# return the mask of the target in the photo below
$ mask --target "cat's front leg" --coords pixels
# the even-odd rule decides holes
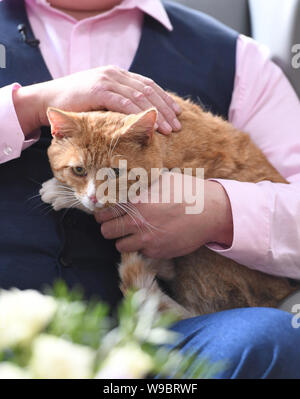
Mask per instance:
[[[66,208],[70,208],[75,201],[76,200],[75,195],[73,197],[72,191],[60,182],[55,178],[53,178],[43,183],[39,193],[42,201],[51,205],[55,211]]]

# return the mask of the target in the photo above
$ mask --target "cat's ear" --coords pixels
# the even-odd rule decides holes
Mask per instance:
[[[50,123],[52,136],[55,137],[59,139],[66,137],[71,137],[77,129],[76,128],[76,124],[74,120],[68,113],[58,109],[50,107],[47,111],[47,116]]]
[[[128,124],[123,134],[127,136],[124,136],[135,141],[144,146],[149,144],[152,138],[154,132],[158,114],[157,110],[154,107],[136,115],[130,115],[128,118]]]

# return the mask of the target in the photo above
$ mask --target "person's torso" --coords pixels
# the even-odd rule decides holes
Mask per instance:
[[[119,301],[121,294],[118,288],[118,279],[117,266],[119,256],[112,241],[104,240],[100,233],[100,228],[93,217],[76,210],[67,210],[55,212],[41,201],[38,195],[41,184],[52,176],[46,151],[51,139],[48,127],[43,127],[40,141],[24,151],[20,158],[0,165],[0,288],[12,287],[41,289],[58,278],[63,278],[70,286],[81,285],[88,297],[96,295],[113,305]],[[175,30],[169,31],[148,15],[145,16],[139,47],[130,67],[130,71],[150,77],[162,87],[183,97],[188,96],[195,101],[199,101],[213,112],[227,118],[234,84],[237,33],[206,16],[166,1],[165,7]],[[22,23],[27,26],[30,37],[32,34],[24,7],[16,0],[0,2],[0,43],[4,44],[6,49],[6,68],[0,70],[0,87],[15,82],[27,85],[49,80],[51,76],[38,48],[24,43],[16,27]]]

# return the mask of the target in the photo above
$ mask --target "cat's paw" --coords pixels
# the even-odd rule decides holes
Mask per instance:
[[[192,313],[162,291],[156,279],[159,262],[163,265],[164,261],[153,262],[151,258],[147,258],[136,252],[134,253],[122,253],[122,260],[119,266],[119,273],[121,280],[120,288],[125,296],[130,289],[140,289],[145,290],[147,297],[157,296],[159,303],[158,310],[163,312],[166,311],[170,311],[176,315],[181,319],[192,317]],[[168,266],[165,270],[167,273],[168,269],[173,275],[174,269],[169,262],[165,263],[165,267]]]
[[[53,200],[54,201],[57,190],[57,186],[58,184],[57,179],[53,178],[43,183],[41,188],[39,192],[41,197],[42,201],[46,203],[52,204]]]
[[[138,289],[151,287],[155,279],[155,275],[148,266],[149,265],[149,261],[137,252],[131,253],[122,253],[121,262],[119,266],[119,273],[121,280],[121,289],[124,294],[130,289],[133,288]]]
[[[62,184],[55,178],[53,178],[43,183],[39,193],[40,193],[41,199],[44,202],[48,204],[52,205],[53,209],[57,211],[61,209],[69,207],[66,201],[66,200],[62,194]]]

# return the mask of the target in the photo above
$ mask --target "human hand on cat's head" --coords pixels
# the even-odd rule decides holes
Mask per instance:
[[[164,134],[169,134],[173,131],[181,130],[181,125],[177,117],[181,111],[180,107],[173,98],[151,79],[138,74],[132,73],[115,66],[106,66],[80,72],[58,79],[30,86],[20,87],[14,94],[14,101],[18,117],[25,135],[44,125],[48,125],[47,112],[48,106],[74,112],[84,112],[103,109],[126,114],[135,114],[153,107],[158,110],[157,129]]]
[[[175,180],[171,181],[171,200],[167,203],[150,203],[149,193],[141,195],[138,202],[130,205],[129,214],[119,210],[122,216],[116,217],[116,213],[108,208],[96,213],[95,218],[101,225],[101,232],[106,239],[117,239],[116,246],[119,252],[133,252],[138,251],[149,258],[169,259],[191,253],[209,242],[215,242],[228,246],[232,243],[233,232],[231,208],[230,202],[224,189],[218,182],[210,181],[199,182],[199,178],[178,174],[172,174]],[[187,210],[195,200],[192,193],[195,192],[195,187],[199,187],[204,184],[204,207],[202,212],[188,214]],[[174,187],[181,187],[186,187],[183,196],[183,201],[179,202],[175,201]],[[157,193],[161,196],[166,194],[159,181],[152,186],[152,193]],[[145,203],[143,195],[148,195],[148,203]],[[201,198],[198,204],[201,211]]]

